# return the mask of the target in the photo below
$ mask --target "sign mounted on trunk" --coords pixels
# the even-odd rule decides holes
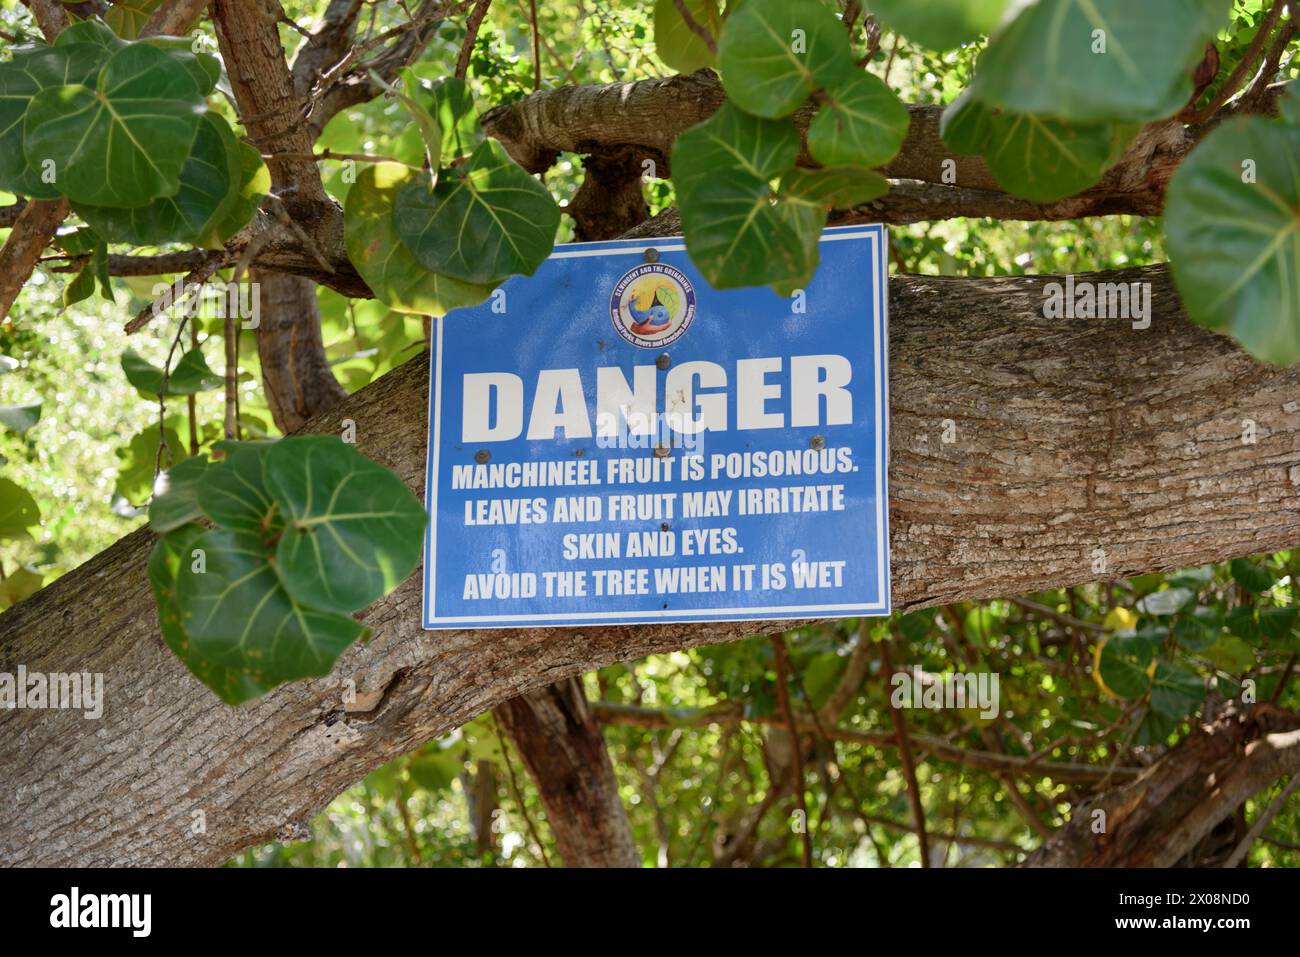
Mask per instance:
[[[827,229],[820,241],[820,265],[809,287],[784,298],[765,288],[719,291],[704,282],[678,238],[561,245],[532,277],[513,277],[479,307],[456,310],[434,324],[431,364],[429,459],[425,499],[431,515],[425,555],[424,622],[426,628],[564,626],[885,615],[890,611],[887,488],[887,235],[882,225]]]

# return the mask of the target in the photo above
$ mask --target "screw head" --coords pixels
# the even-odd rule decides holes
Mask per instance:
[[[479,464],[486,464],[490,459],[490,452],[485,449],[481,449],[474,455],[475,461]]]
[[[659,261],[660,255],[658,250],[652,247],[646,249],[643,254],[644,261],[648,263],[653,263]]]
[[[669,368],[671,364],[671,356],[667,353],[663,353],[658,356],[656,360],[656,365],[659,370],[665,370]]]
[[[820,450],[825,448],[825,438],[820,435],[814,435],[810,441],[810,447],[816,450]]]
[[[670,456],[672,452],[671,447],[667,446],[657,446],[654,450],[654,456],[660,458],[666,458]]]

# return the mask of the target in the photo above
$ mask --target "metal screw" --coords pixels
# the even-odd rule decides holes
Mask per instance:
[[[661,531],[666,532],[670,531],[670,526],[668,522],[661,523]]]
[[[825,438],[820,435],[814,435],[810,441],[810,447],[816,450],[824,449],[825,445]]]
[[[667,370],[671,364],[671,359],[669,353],[663,353],[656,358],[656,365],[659,370]]]
[[[486,464],[490,459],[490,452],[485,449],[480,449],[475,455],[475,461],[479,464]]]
[[[671,454],[671,447],[667,446],[657,446],[654,450],[654,456],[660,458],[668,458]]]
[[[658,261],[660,256],[659,251],[652,247],[645,249],[643,256],[646,263],[653,263]]]

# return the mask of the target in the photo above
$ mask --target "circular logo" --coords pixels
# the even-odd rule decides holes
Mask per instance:
[[[695,318],[696,302],[695,292],[688,278],[679,270],[667,264],[658,262],[639,265],[622,276],[614,286],[610,304],[611,319],[615,329],[627,342],[642,348],[660,348],[680,339]]]

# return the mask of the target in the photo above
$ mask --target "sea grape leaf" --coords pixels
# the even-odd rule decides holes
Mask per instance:
[[[495,284],[515,274],[531,275],[552,250],[560,216],[559,208],[546,187],[512,161],[498,141],[488,139],[478,146],[464,166],[445,170],[431,190],[427,176],[414,176],[399,189],[393,204],[393,222],[404,245],[427,270],[473,284]]]
[[[675,0],[656,0],[653,13],[655,53],[671,69],[683,75],[703,68],[716,66],[716,55],[705,40],[689,26],[678,10]],[[708,32],[716,43],[721,31],[722,16],[717,0],[684,0],[684,6],[696,24]]]
[[[1174,280],[1185,309],[1195,323],[1228,333],[1257,358],[1280,365],[1292,365],[1300,360],[1300,127],[1261,117],[1244,117],[1227,120],[1202,140],[1177,169],[1167,192],[1165,232]]]
[[[204,514],[224,528],[268,538],[273,537],[283,526],[282,517],[267,486],[266,477],[267,456],[274,443],[265,441],[247,442],[223,441],[216,444],[216,449],[223,454],[200,476],[197,492],[197,501]]]
[[[239,163],[238,181],[232,201],[215,226],[216,234],[221,243],[228,239],[249,223],[264,198],[271,190],[271,180],[269,171],[256,148],[246,142],[237,142],[237,152]]]
[[[833,85],[855,71],[848,35],[842,22],[825,6],[815,0],[748,0],[730,12],[720,33],[718,57],[722,81],[729,98],[746,111],[767,118],[785,117],[799,107],[815,89]]]
[[[115,491],[117,495],[133,505],[143,503],[151,496],[155,472],[160,460],[163,465],[180,461],[188,456],[174,428],[167,426],[163,432],[165,451],[159,457],[160,431],[155,423],[132,437],[126,448],[118,450],[117,455],[120,461]]]
[[[260,681],[246,673],[219,666],[198,654],[185,631],[181,612],[176,600],[176,580],[181,567],[191,565],[194,544],[206,531],[201,525],[190,523],[179,526],[161,537],[150,556],[147,570],[157,606],[161,633],[165,643],[190,671],[197,678],[227,704],[239,704],[258,697],[270,690],[271,685]]]
[[[221,387],[225,381],[210,369],[200,349],[196,348],[185,352],[167,377],[166,396],[184,396]],[[163,370],[137,354],[133,349],[127,348],[121,358],[121,365],[129,383],[145,395],[157,397],[163,389]]]
[[[845,166],[813,170],[797,167],[789,171],[781,180],[781,195],[783,199],[792,199],[836,209],[845,209],[872,201],[885,193],[889,186],[888,180],[875,171],[856,166]]]
[[[990,33],[998,23],[1007,5],[1008,0],[871,0],[869,7],[871,12],[884,27],[933,50],[944,51]]]
[[[206,456],[198,455],[187,459],[162,472],[154,482],[153,496],[148,509],[149,522],[154,531],[164,534],[204,516],[198,500],[199,481],[209,465]]]
[[[182,626],[195,652],[215,665],[249,675],[259,683],[271,686],[284,681],[327,674],[338,656],[367,630],[349,617],[304,607],[292,598],[281,583],[259,537],[245,532],[216,528],[197,537],[189,545],[202,553],[202,567],[197,571],[193,562],[179,564],[176,574],[176,598]]]
[[[1112,120],[1147,121],[1172,115],[1187,103],[1193,91],[1192,73],[1217,30],[1226,25],[1231,0],[1055,0],[1026,4],[1012,22],[997,32],[981,56],[971,90],[984,102],[1013,112],[1056,117],[1063,121],[1094,123]]]
[[[720,171],[732,169],[765,181],[779,176],[793,167],[800,149],[800,139],[793,122],[786,120],[769,120],[750,115],[728,101],[708,120],[686,130],[677,138],[671,158],[674,185],[679,193],[690,193],[700,181]]]
[[[94,87],[81,84],[45,88],[34,96],[24,118],[24,148],[29,166],[39,166],[43,160],[53,160],[59,190],[75,202],[106,206],[138,207],[157,197],[172,195],[179,189],[181,171],[190,152],[205,108],[197,84],[186,68],[164,50],[138,42],[114,51],[99,73]]]
[[[397,193],[419,173],[399,164],[383,162],[366,166],[359,171],[345,201],[345,244],[350,260],[379,300],[395,311],[406,313],[443,315],[450,309],[478,304],[491,294],[494,285],[468,283],[426,270],[401,240],[393,222],[393,204]]]
[[[1160,660],[1157,664],[1151,683],[1151,709],[1169,720],[1179,720],[1192,712],[1204,699],[1206,691],[1201,675],[1185,663]]]
[[[137,38],[151,15],[158,7],[162,0],[113,0],[111,7],[103,15],[104,21],[117,36],[130,40]]]
[[[238,199],[241,186],[241,159],[237,141],[227,122],[218,114],[210,112],[204,116],[190,154],[181,171],[179,188],[173,195],[157,198],[144,205],[128,209],[74,204],[75,211],[106,240],[137,245],[157,245],[177,241],[218,249],[223,241],[221,225]]]
[[[0,541],[28,540],[31,536],[27,530],[40,522],[41,513],[32,495],[20,486],[8,479],[0,476]]]
[[[286,588],[295,599],[316,608],[348,613],[365,607],[396,586],[413,570],[420,558],[426,512],[399,477],[333,436],[304,436],[284,439],[271,446],[266,459],[266,484],[285,517],[285,530],[276,549],[277,567]]]
[[[1004,189],[1017,196],[1040,202],[1048,202],[1073,195],[1095,184],[1113,161],[1115,130],[1111,123],[1073,124],[1052,118],[1025,114],[997,113],[989,117],[988,137],[983,154],[990,171]]]
[[[24,118],[32,100],[41,90],[91,82],[108,56],[107,50],[97,45],[81,43],[25,51],[11,61],[0,64],[0,188],[36,198],[53,199],[60,195],[56,183],[43,183],[39,169],[29,166],[23,147]]]
[[[879,78],[867,72],[856,72],[837,82],[825,91],[828,98],[811,121],[807,135],[808,149],[814,159],[826,166],[849,165],[880,166],[895,156],[902,144],[909,125],[909,116],[906,108],[895,93]]]

